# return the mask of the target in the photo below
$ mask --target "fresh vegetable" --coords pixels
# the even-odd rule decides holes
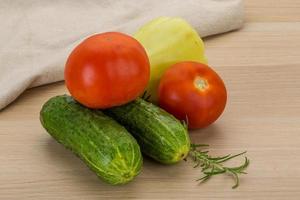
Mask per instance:
[[[167,69],[172,65],[179,62],[186,61],[195,61],[203,63],[207,63],[204,53],[204,46],[203,42],[196,31],[184,20],[180,18],[168,17],[160,17],[153,20],[141,27],[141,28],[134,36],[145,48],[149,57],[151,66],[150,81],[147,87],[147,93],[151,96],[149,100],[157,104],[157,92],[160,78],[165,71]]]
[[[86,39],[73,50],[66,63],[65,70],[65,79],[66,85],[74,99],[66,95],[54,97],[47,101],[40,112],[40,119],[43,126],[53,138],[80,157],[100,178],[109,183],[114,185],[127,183],[140,173],[142,165],[142,152],[163,164],[173,164],[190,158],[196,167],[200,167],[203,174],[198,180],[205,181],[218,174],[230,174],[235,180],[234,189],[239,185],[239,175],[244,173],[249,164],[247,156],[242,165],[235,167],[227,167],[223,163],[246,153],[216,157],[210,156],[208,151],[201,148],[208,145],[191,144],[187,128],[202,128],[214,122],[222,113],[226,105],[227,95],[225,86],[219,75],[206,65],[203,42],[197,33],[187,22],[180,18],[160,17],[146,24],[133,37],[117,32],[110,32],[94,35]],[[157,102],[162,108],[156,106]],[[139,99],[143,91],[144,95]]]
[[[245,156],[245,162],[241,165],[237,167],[226,167],[223,163],[236,157],[245,154],[246,152],[234,155],[229,155],[218,157],[213,157],[209,155],[207,150],[199,149],[209,145],[190,144],[189,135],[188,137],[186,124],[179,121],[170,114],[159,108],[153,104],[142,99],[138,99],[125,105],[124,105],[106,110],[104,112],[112,117],[129,130],[137,140],[141,148],[142,152],[160,162],[166,164],[171,164],[176,163],[182,160],[190,159],[195,163],[195,167],[201,167],[204,175],[196,181],[205,181],[218,174],[228,174],[233,176],[236,182],[233,188],[236,188],[239,184],[239,175],[247,173],[245,171],[249,164],[249,159]]]
[[[148,83],[150,75],[150,67],[148,57],[142,45],[135,39],[130,36],[116,32],[106,32],[108,33],[96,34],[86,39],[75,48],[70,55],[66,63],[65,70],[65,81],[68,89],[73,97],[82,104],[90,108],[108,108],[114,106],[121,105],[133,100],[143,92]]]
[[[207,66],[207,65],[195,62],[183,62],[176,64],[167,70],[161,79],[159,87],[159,105],[167,111],[181,120],[186,120],[188,127],[192,129],[205,127],[214,122],[222,113],[226,105],[227,95],[225,86],[222,80],[214,70]]]
[[[187,130],[176,118],[158,107],[140,98],[139,98],[129,103],[118,107],[114,107],[106,110],[104,112],[113,118],[125,127],[137,140],[143,153],[164,164],[171,164],[176,163],[184,159],[188,154],[190,147],[190,141]]]
[[[80,157],[87,165],[91,169],[103,180],[111,184],[124,184],[130,181],[139,174],[142,164],[142,157],[139,146],[134,138],[128,133],[126,129],[109,117],[105,115],[100,111],[93,111],[84,107],[76,102],[69,96],[63,95],[61,96],[57,96],[52,98],[45,103],[40,113],[40,119],[43,126],[53,138]]]

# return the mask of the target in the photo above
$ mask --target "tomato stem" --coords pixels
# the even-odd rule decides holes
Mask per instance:
[[[203,77],[197,76],[194,81],[194,84],[196,88],[202,91],[206,90],[209,86],[209,85],[206,79],[201,78]]]

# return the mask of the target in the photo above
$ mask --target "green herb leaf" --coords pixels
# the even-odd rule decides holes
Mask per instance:
[[[232,187],[233,189],[238,187],[239,185],[239,175],[242,174],[246,174],[245,170],[249,166],[250,162],[250,161],[246,156],[244,163],[239,166],[235,167],[227,167],[223,165],[223,163],[234,158],[245,154],[246,152],[247,151],[237,154],[233,155],[229,154],[224,156],[214,157],[210,156],[208,151],[201,150],[201,148],[205,148],[209,146],[210,145],[202,144],[191,144],[191,148],[189,153],[189,157],[191,158],[193,162],[195,162],[194,168],[201,167],[201,172],[205,175],[196,180],[202,182],[206,181],[212,177],[213,176],[221,174],[227,174],[231,175],[234,179],[235,183]]]

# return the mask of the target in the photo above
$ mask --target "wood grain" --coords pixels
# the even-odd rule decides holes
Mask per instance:
[[[207,55],[210,63],[223,78],[229,91],[229,100],[225,113],[215,124],[206,129],[191,132],[192,141],[211,144],[212,154],[236,153],[247,149],[251,161],[251,165],[248,170],[249,174],[241,177],[241,186],[235,190],[231,189],[232,181],[230,177],[222,176],[213,179],[199,186],[194,180],[201,175],[198,169],[193,169],[189,163],[183,162],[177,165],[169,166],[160,165],[146,158],[142,174],[131,183],[124,186],[110,186],[103,183],[76,157],[53,140],[40,125],[38,117],[41,106],[49,97],[67,92],[63,83],[58,83],[28,90],[15,102],[9,106],[0,113],[0,199],[6,200],[21,199],[121,199],[206,199],[283,200],[298,200],[300,196],[300,80],[300,4],[298,0],[247,0],[246,5],[246,24],[242,30],[208,38],[206,40]]]

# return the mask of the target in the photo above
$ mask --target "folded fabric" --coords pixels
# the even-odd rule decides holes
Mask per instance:
[[[0,110],[18,97],[22,92],[28,88],[62,80],[65,61],[72,48],[89,35],[101,32],[112,31],[121,31],[129,34],[135,32],[141,25],[154,18],[161,16],[174,16],[183,18],[193,25],[202,37],[229,31],[241,27],[243,22],[243,0],[166,0],[162,1],[158,0],[120,0],[116,1],[106,0],[88,0],[84,1],[78,0],[43,1],[33,0],[22,1],[18,0],[0,0],[0,19],[1,23],[0,40]]]

